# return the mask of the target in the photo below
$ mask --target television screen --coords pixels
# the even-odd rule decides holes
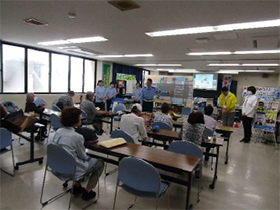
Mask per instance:
[[[218,78],[217,74],[195,74],[194,79],[194,89],[208,90],[212,90],[216,91],[217,89],[217,84]]]

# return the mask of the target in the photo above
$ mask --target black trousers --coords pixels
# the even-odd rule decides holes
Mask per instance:
[[[99,109],[104,111],[105,109],[104,102],[95,102],[95,106],[101,108]]]
[[[242,119],[244,131],[244,140],[248,142],[251,140],[252,128],[252,126],[253,118],[248,117],[244,116],[243,117]]]
[[[107,107],[107,111],[109,111],[111,104],[112,100],[110,99],[111,100],[106,100]],[[112,109],[112,111],[113,111],[113,110]]]
[[[142,111],[144,112],[148,112],[152,113],[153,111],[153,102],[147,102],[143,101],[142,107]]]

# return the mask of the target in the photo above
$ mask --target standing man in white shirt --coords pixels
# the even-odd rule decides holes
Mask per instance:
[[[258,103],[258,99],[256,95],[255,96],[256,90],[257,89],[253,86],[249,86],[247,90],[247,95],[243,104],[242,109],[242,113],[243,119],[242,119],[244,131],[244,138],[241,140],[239,141],[242,142],[249,143],[251,138],[252,130],[252,124],[257,107]]]
[[[146,141],[148,138],[144,120],[142,117],[140,117],[142,111],[142,107],[138,107],[141,106],[138,104],[136,104],[132,106],[131,112],[130,114],[126,114],[122,116],[120,124],[120,129],[124,131],[130,135],[134,140],[134,142],[138,144],[140,143],[139,140],[141,140]]]

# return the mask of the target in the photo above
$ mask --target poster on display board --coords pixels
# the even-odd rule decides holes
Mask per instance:
[[[174,76],[149,75],[151,76],[149,76],[153,81],[153,86],[159,89],[160,90],[168,91],[172,91],[174,93],[170,95],[161,94],[157,94],[157,96],[155,96],[159,99],[172,101],[170,102],[173,104],[185,106],[192,106],[193,96],[193,76],[182,77]]]
[[[132,94],[134,90],[136,87],[136,76],[134,75],[125,74],[117,73],[116,80],[121,81],[126,81],[126,94]]]
[[[110,72],[111,68],[110,64],[103,64],[102,80],[104,81],[104,86],[105,88],[109,87],[110,81]]]
[[[227,87],[228,89],[229,91],[231,86],[232,80],[232,76],[230,75],[224,75],[223,78],[223,83],[222,87]]]
[[[279,110],[279,102],[277,101],[269,102],[265,101],[267,102],[260,102],[260,104],[257,110],[256,117],[256,121],[254,127],[255,128],[264,130],[270,132],[275,132],[276,126],[277,114]]]
[[[272,100],[275,100],[280,99],[280,87],[265,87],[255,86],[256,90],[256,96],[260,99],[264,98]],[[247,94],[247,88],[250,86],[244,86],[242,95],[244,98]]]

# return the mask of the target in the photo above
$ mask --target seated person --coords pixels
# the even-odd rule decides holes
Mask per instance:
[[[74,128],[81,125],[81,110],[77,108],[73,107],[67,107],[62,111],[61,118],[61,122],[63,127],[57,130],[53,138],[53,142],[58,145],[62,147],[72,154],[76,161],[76,178],[79,178],[85,174],[90,174],[86,189],[81,186],[81,182],[74,182],[73,195],[77,195],[82,194],[82,200],[89,200],[95,197],[96,193],[92,190],[96,185],[100,176],[101,176],[104,167],[104,163],[102,160],[98,160],[87,156],[85,149],[84,142],[84,138],[81,134],[76,133]],[[93,169],[98,169],[98,174],[95,172],[97,171]]]
[[[67,94],[59,97],[56,105],[62,110],[66,107],[73,107],[74,105],[72,98],[74,97],[75,93],[74,91],[69,91]]]
[[[5,107],[1,104],[0,103],[0,108],[1,120],[0,127],[6,128],[8,130],[14,133],[19,133],[24,131],[27,126],[28,126],[30,122],[33,122],[36,117],[36,115],[31,115],[26,118],[23,123],[19,126],[5,119],[8,115],[8,113]]]
[[[35,96],[33,93],[27,93],[26,99],[25,110],[26,113],[30,112],[34,112],[40,114],[44,111],[45,107],[45,104],[42,104],[37,107],[34,102]],[[43,119],[42,119],[38,122],[46,126],[41,129],[42,135],[42,139],[43,141],[46,136],[47,138],[47,121]],[[38,134],[35,138],[35,140],[40,140],[40,133],[38,133]]]
[[[170,110],[170,106],[166,103],[163,103],[161,107],[161,112],[163,113],[155,113],[154,116],[154,122],[162,122],[168,125],[172,128],[173,128],[173,124],[171,116],[168,115]]]
[[[93,92],[90,92],[90,91],[86,93],[86,100],[82,101],[82,102],[80,105],[80,109],[84,111],[87,115],[87,122],[88,124],[92,124],[95,129],[98,133],[98,134],[102,135],[103,131],[104,132],[102,128],[103,128],[103,126],[102,122],[97,116],[99,115],[93,102],[94,98],[94,96]],[[105,112],[105,114],[107,114],[109,113],[107,112]],[[104,113],[103,112],[102,114],[104,115]]]
[[[199,146],[200,146],[202,142],[206,141],[208,138],[205,125],[204,118],[203,114],[201,112],[197,111],[193,111],[189,116],[187,122],[183,124],[183,126],[180,134],[182,138],[182,140],[192,142]]]
[[[214,110],[212,106],[211,105],[207,105],[204,109],[204,119],[206,128],[211,129],[209,130],[215,131],[217,122],[216,121],[215,119],[210,116],[213,114],[213,110]]]
[[[122,116],[120,124],[120,129],[126,132],[127,133],[134,139],[135,143],[139,143],[139,139],[140,140],[146,141],[148,138],[145,126],[144,120],[141,116],[140,118],[141,112],[141,108],[140,104],[136,104],[132,106],[131,112],[130,114],[126,114]]]

